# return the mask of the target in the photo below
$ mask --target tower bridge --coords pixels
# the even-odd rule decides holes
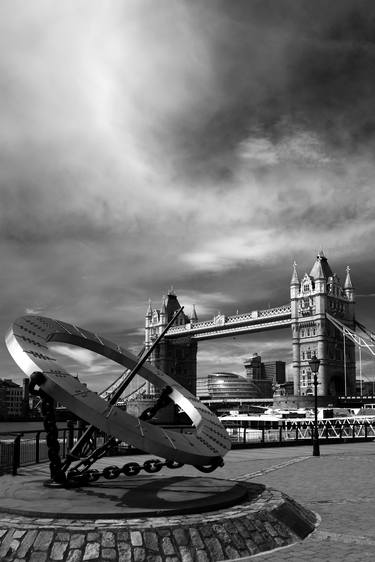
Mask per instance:
[[[192,318],[185,324],[172,327],[165,336],[167,340],[176,339],[182,337],[189,337],[195,340],[204,340],[256,332],[289,327],[291,326],[291,307],[288,303],[287,305],[261,310],[255,310],[248,313],[227,316],[220,313],[211,320],[202,321],[200,322]]]
[[[178,315],[174,324],[154,350],[150,358],[151,362],[194,393],[196,389],[197,369],[197,354],[199,341],[266,331],[283,328],[291,328],[291,341],[294,396],[306,396],[313,395],[313,376],[308,362],[314,353],[320,360],[318,395],[328,397],[334,397],[345,394],[355,394],[356,368],[355,346],[364,347],[364,339],[356,336],[355,331],[358,326],[363,330],[363,326],[355,322],[355,296],[350,273],[350,267],[346,268],[344,284],[341,282],[337,274],[333,272],[322,250],[317,256],[310,271],[300,276],[294,263],[289,287],[290,291],[290,303],[275,307],[228,316],[220,313],[210,320],[199,320],[194,306],[190,317],[183,313]],[[180,307],[176,294],[171,290],[163,300],[160,308],[154,308],[150,301],[145,316],[145,350],[149,349],[155,340]],[[372,343],[366,347],[375,355],[375,351]],[[152,388],[146,390],[152,393]]]

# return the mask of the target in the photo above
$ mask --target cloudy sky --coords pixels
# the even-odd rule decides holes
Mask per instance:
[[[0,5],[0,256],[0,326],[3,334],[16,317],[30,311],[64,320],[99,332],[136,352],[141,348],[145,312],[149,296],[157,307],[171,284],[188,314],[194,302],[201,320],[221,311],[228,314],[287,303],[293,260],[302,274],[311,268],[317,252],[323,247],[333,270],[342,278],[349,263],[357,295],[357,318],[374,330],[374,284],[375,2],[356,0],[238,0],[232,3],[225,0],[124,0],[117,2],[93,0],[3,0]],[[199,355],[200,375],[219,370],[243,371],[242,361],[257,350],[265,358],[290,360],[291,338],[288,330],[201,344]],[[76,352],[77,372],[86,372],[86,379],[96,390],[106,385],[111,369],[93,356]],[[0,376],[23,379],[2,343],[0,350]],[[367,377],[375,371],[370,361],[366,366]]]

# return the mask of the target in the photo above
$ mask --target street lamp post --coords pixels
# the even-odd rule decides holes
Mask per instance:
[[[317,396],[317,388],[318,384],[317,375],[319,368],[320,364],[320,360],[316,356],[315,351],[313,355],[309,361],[309,365],[312,372],[314,376],[314,419],[313,442],[313,456],[320,456],[319,440],[318,427],[318,420],[317,415],[318,417]]]

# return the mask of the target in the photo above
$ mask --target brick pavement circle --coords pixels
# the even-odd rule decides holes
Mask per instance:
[[[317,523],[317,516],[286,495],[275,490],[263,487],[255,499],[229,508],[199,514],[138,518],[126,520],[106,519],[87,520],[42,518],[0,514],[0,562],[48,562],[52,561],[73,562],[100,562],[108,560],[123,562],[214,562],[252,555],[298,542],[313,531]],[[249,490],[257,484],[247,484]]]

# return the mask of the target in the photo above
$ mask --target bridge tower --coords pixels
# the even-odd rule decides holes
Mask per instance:
[[[355,309],[354,290],[350,275],[350,268],[347,266],[344,286],[337,275],[333,273],[323,252],[320,251],[309,274],[305,273],[300,281],[295,263],[290,285],[291,304],[292,336],[294,379],[294,396],[306,396],[314,394],[313,377],[309,365],[309,360],[314,352],[321,361],[318,376],[318,395],[325,396],[349,395],[355,393],[355,347],[353,342],[347,338],[343,338],[342,333],[333,326],[325,316],[326,312],[335,317],[350,328],[354,330],[354,315]]]
[[[151,355],[149,360],[153,365],[161,370],[177,381],[195,395],[196,391],[197,365],[196,357],[197,355],[197,341],[189,337],[185,337],[177,339],[168,339],[164,338],[156,347]],[[150,301],[145,317],[145,350],[149,349],[153,342],[162,332],[175,313],[181,307],[173,289],[171,289],[166,296],[163,297],[160,309],[153,308]],[[194,306],[192,318],[190,318],[182,312],[172,326],[179,326],[189,324],[191,320],[198,321],[197,314]],[[154,389],[151,384],[148,388],[148,394],[154,394],[159,389]]]

